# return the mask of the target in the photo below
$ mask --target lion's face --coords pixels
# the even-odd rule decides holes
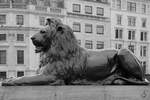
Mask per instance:
[[[47,26],[46,27],[42,29],[37,33],[31,37],[32,41],[36,48],[35,51],[37,53],[44,51],[43,52],[49,49],[51,45],[52,39],[54,36],[56,32],[56,25],[59,23],[55,21],[57,20],[55,19],[50,19]]]

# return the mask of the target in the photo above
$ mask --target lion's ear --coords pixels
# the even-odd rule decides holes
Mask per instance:
[[[51,25],[49,24],[54,23],[56,26],[63,23],[62,22],[60,19],[54,18],[47,18],[46,21],[46,25]]]
[[[49,19],[48,17],[46,20],[46,25],[50,25],[51,21],[50,17]]]

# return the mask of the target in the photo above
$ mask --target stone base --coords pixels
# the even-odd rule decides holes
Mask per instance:
[[[0,100],[150,100],[150,87],[148,86],[21,86],[13,87],[15,86],[11,86],[9,87],[0,87]]]

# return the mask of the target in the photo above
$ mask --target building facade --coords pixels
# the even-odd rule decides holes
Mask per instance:
[[[107,0],[95,1],[97,0],[65,0],[65,5],[67,12],[66,20],[66,24],[70,26],[73,29],[74,33],[78,40],[80,46],[88,50],[96,50],[96,51],[101,49],[110,47],[110,36],[109,38],[110,30],[110,2],[107,1]]]
[[[111,0],[111,47],[113,47],[117,49],[124,48],[129,48],[140,60],[141,61],[146,73],[150,73],[150,67],[147,66],[150,66],[150,43],[150,20],[150,1],[146,0]]]

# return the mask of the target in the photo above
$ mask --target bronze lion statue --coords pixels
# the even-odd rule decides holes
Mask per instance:
[[[41,57],[38,73],[37,75],[33,76],[26,77],[26,76],[14,79],[9,79],[2,82],[3,87],[4,86],[21,85],[90,85],[94,84],[96,85],[100,84],[105,85],[146,85],[150,83],[146,80],[140,61],[136,58],[136,57],[130,50],[126,49],[117,50],[111,49],[107,49],[99,51],[88,51],[84,49],[79,46],[71,28],[69,26],[65,25],[58,19],[52,18],[48,18],[50,19],[47,19],[46,27],[40,30],[38,33],[31,37],[32,41],[35,46],[35,51],[36,53],[40,53]]]

